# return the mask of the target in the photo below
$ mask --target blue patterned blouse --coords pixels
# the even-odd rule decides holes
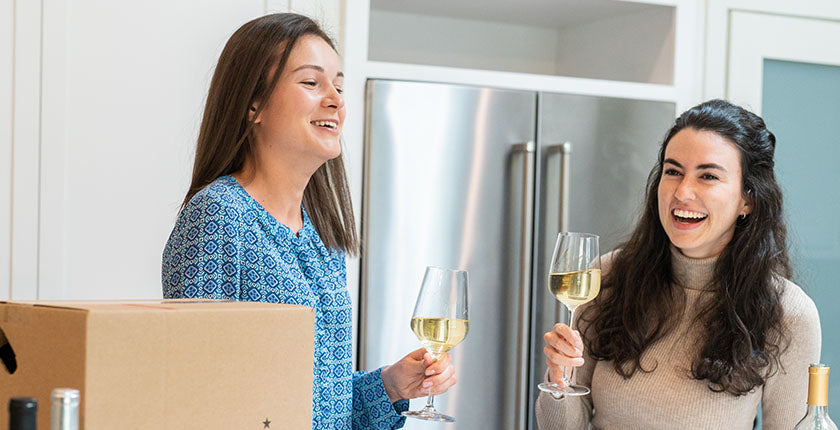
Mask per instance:
[[[402,400],[392,405],[385,392],[380,369],[370,372],[352,372],[352,315],[350,298],[346,286],[344,251],[326,249],[304,209],[304,225],[297,235],[271,215],[243,189],[232,176],[222,176],[197,193],[180,213],[163,253],[162,266],[163,295],[167,298],[208,298],[295,304],[309,306],[315,310],[313,413],[312,429],[389,429],[402,427],[405,419],[398,413],[408,409],[408,400]]]

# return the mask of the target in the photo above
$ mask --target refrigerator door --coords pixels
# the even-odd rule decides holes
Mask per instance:
[[[405,428],[513,429],[515,420],[527,421],[527,368],[529,343],[527,303],[530,299],[531,235],[534,154],[526,151],[534,146],[536,119],[536,93],[422,83],[372,80],[368,82],[364,187],[360,347],[360,369],[372,369],[393,363],[421,345],[410,329],[410,321],[426,265],[468,270],[470,327],[466,339],[451,351],[458,382],[450,391],[435,398],[435,408],[456,418],[455,427],[409,419]],[[523,362],[517,363],[517,341],[524,330]],[[520,285],[525,281],[525,315],[521,315]],[[426,399],[412,400],[411,410],[421,409]],[[517,413],[517,381],[521,387],[520,408]]]
[[[530,429],[537,429],[534,413],[534,403],[539,392],[535,386],[543,380],[546,370],[543,336],[558,320],[568,324],[568,314],[549,292],[547,286],[547,272],[561,220],[561,208],[565,206],[567,217],[564,224],[567,231],[595,233],[600,236],[601,254],[611,251],[629,235],[640,213],[648,174],[655,163],[659,145],[676,116],[674,103],[643,101],[588,96],[541,93],[539,97],[537,175],[536,192],[533,306],[530,397]],[[565,175],[568,193],[564,204],[560,186]],[[561,147],[565,143],[569,143],[567,152]],[[564,176],[562,165],[569,166]]]

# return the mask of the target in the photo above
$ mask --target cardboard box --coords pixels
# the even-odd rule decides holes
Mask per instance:
[[[50,391],[57,387],[76,388],[81,391],[80,428],[91,430],[108,429],[303,429],[311,427],[314,311],[308,307],[262,303],[164,300],[160,301],[93,302],[0,302],[0,327],[14,352],[17,369],[11,374],[0,362],[0,427],[8,422],[8,398],[15,396],[34,396],[39,400],[38,428],[49,429]]]

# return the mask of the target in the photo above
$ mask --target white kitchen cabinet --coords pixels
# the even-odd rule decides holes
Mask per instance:
[[[347,13],[347,38],[362,39],[359,52],[347,52],[359,58],[365,66],[362,74],[368,77],[435,81],[498,87],[674,101],[681,105],[693,102],[691,87],[695,46],[695,2],[657,1],[571,0],[525,0],[514,2],[494,0],[484,2],[432,0],[424,3],[405,0],[372,0],[353,2]]]
[[[604,0],[577,0],[545,1],[541,0],[468,2],[435,1],[417,2],[402,0],[371,0],[370,10],[368,59],[372,61],[417,64],[463,68],[663,84],[673,84],[675,6]]]

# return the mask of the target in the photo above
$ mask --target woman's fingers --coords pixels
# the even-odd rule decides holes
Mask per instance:
[[[546,361],[548,365],[570,367],[578,367],[584,365],[584,359],[580,356],[574,356],[576,357],[569,356],[559,351],[548,345],[544,346],[544,353],[546,357]]]
[[[574,346],[564,339],[559,339],[550,335],[546,335],[546,345],[552,348],[562,354],[569,357],[573,358],[582,356],[583,351],[574,347]]]
[[[426,378],[422,383],[422,387],[427,389],[431,386],[438,387],[444,385],[449,379],[453,377],[455,372],[454,367],[450,365],[445,368],[442,372],[434,376]]]
[[[545,344],[553,348],[563,354],[569,357],[581,357],[583,353],[582,345],[575,345],[574,339],[569,339],[558,336],[554,331],[544,334]]]
[[[556,324],[552,330],[544,335],[545,342],[544,353],[546,357],[546,363],[553,372],[560,372],[563,367],[578,367],[584,365],[583,352],[583,344],[579,333],[573,330],[564,324]]]
[[[583,345],[582,340],[578,331],[571,329],[568,325],[564,324],[555,324],[554,329],[549,333],[555,333],[559,337],[564,339],[571,344],[577,349],[581,349],[582,351]]]
[[[442,355],[440,359],[427,366],[425,370],[425,376],[431,376],[443,372],[446,368],[450,366],[451,360],[451,355],[447,352]]]
[[[416,387],[417,392],[415,396],[416,397],[428,395],[430,388],[433,394],[440,394],[445,392],[457,382],[454,366],[448,364],[448,366],[433,376],[427,377]]]

